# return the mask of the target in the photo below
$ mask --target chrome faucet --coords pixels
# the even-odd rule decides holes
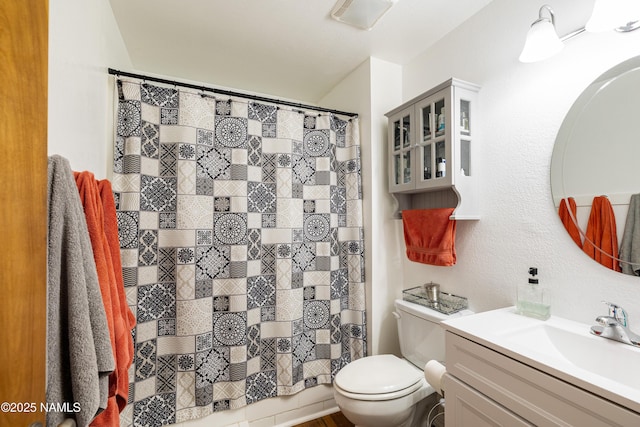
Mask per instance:
[[[595,319],[599,325],[591,326],[591,333],[604,338],[610,339],[634,346],[640,346],[640,336],[632,332],[628,327],[628,317],[626,311],[621,307],[615,304],[602,301],[609,306],[609,316],[599,316]]]
[[[614,303],[611,303],[606,301],[602,301],[602,303],[608,306],[609,310],[609,316],[614,318],[624,327],[628,327],[628,316],[625,310],[620,306]]]

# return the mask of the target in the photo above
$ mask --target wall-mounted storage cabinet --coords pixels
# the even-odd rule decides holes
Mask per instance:
[[[388,133],[389,151],[389,190],[399,202],[399,210],[441,207],[455,207],[452,219],[479,219],[479,213],[476,186],[477,178],[477,140],[474,126],[477,119],[476,107],[479,86],[456,79],[450,79],[386,114],[389,121]]]

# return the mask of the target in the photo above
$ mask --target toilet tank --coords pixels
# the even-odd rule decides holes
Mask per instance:
[[[394,302],[396,310],[394,314],[397,320],[399,339],[402,356],[420,369],[424,369],[425,364],[430,360],[445,361],[445,343],[444,330],[439,323],[443,320],[466,314],[471,312],[459,312],[450,316],[414,303],[398,299]]]

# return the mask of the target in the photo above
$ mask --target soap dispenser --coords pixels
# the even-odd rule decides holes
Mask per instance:
[[[529,270],[530,277],[527,283],[520,284],[517,289],[517,300],[516,309],[517,313],[527,316],[543,320],[550,318],[550,306],[545,299],[544,289],[540,286],[539,281],[536,277],[538,273],[538,269],[532,266]]]

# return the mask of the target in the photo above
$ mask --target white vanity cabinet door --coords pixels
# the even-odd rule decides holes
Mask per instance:
[[[447,330],[445,337],[446,347],[446,365],[448,374],[486,398],[491,404],[476,407],[481,412],[493,413],[496,404],[536,426],[574,426],[578,427],[633,426],[640,426],[640,414],[603,398],[494,350]],[[451,390],[447,381],[445,388],[447,402],[461,400],[456,394],[459,389],[454,385]],[[452,424],[464,427],[468,424]],[[475,427],[475,423],[467,426]]]
[[[533,424],[529,423],[507,409],[449,375],[445,378],[446,384],[446,398],[445,425],[452,427],[518,427],[533,426]]]

